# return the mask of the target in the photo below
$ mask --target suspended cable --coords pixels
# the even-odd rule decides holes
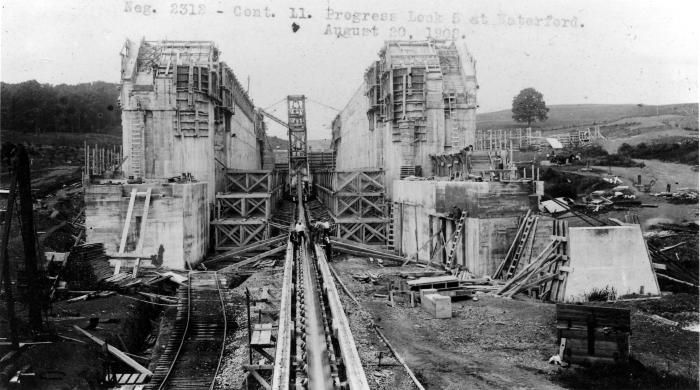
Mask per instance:
[[[284,97],[278,101],[264,108],[263,109],[263,110],[267,110],[276,105],[281,103],[282,102],[288,98]]]
[[[331,109],[335,111],[340,112],[341,110],[328,105],[307,97],[307,99],[311,102],[315,103],[324,107]]]

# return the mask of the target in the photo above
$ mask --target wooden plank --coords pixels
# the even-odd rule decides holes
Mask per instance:
[[[631,327],[630,318],[630,310],[628,309],[605,307],[582,305],[557,304],[556,311],[556,317],[558,322],[581,326],[587,326],[594,321],[595,327],[611,327],[617,330],[629,331]]]
[[[124,251],[126,244],[131,218],[136,197],[137,190],[132,188],[129,204],[125,221],[122,233],[119,249],[118,253],[124,253]]]
[[[74,328],[96,343],[100,345],[106,345],[109,352],[113,355],[118,358],[123,362],[136,370],[141,373],[150,376],[154,375],[151,371],[141,365],[118,349],[100,339],[86,331],[76,325],[73,325]]]
[[[217,272],[229,272],[234,271],[241,267],[246,265],[251,264],[259,260],[274,254],[281,252],[286,249],[286,245],[281,245],[276,248],[272,249],[260,254],[243,261],[234,264],[226,267],[225,267]]]
[[[392,346],[384,335],[375,324],[374,328],[377,333],[387,346],[394,356],[404,368],[407,372],[413,381],[416,387],[420,390],[426,390],[419,381],[412,371],[405,362],[404,360]]]
[[[269,383],[256,371],[258,370],[250,369],[247,371],[251,373],[251,374],[258,382],[263,388],[267,390],[271,389],[271,387]]]
[[[629,338],[629,333],[625,332],[610,332],[606,331],[602,328],[595,329],[593,334],[596,341],[616,342],[628,340]],[[589,336],[589,331],[585,328],[578,328],[576,329],[571,328],[567,329],[558,329],[559,337],[574,340],[574,339],[581,340],[587,340]]]
[[[333,331],[337,336],[340,348],[340,352],[346,369],[348,385],[350,389],[369,389],[369,385],[352,335],[347,317],[344,310],[330,270],[330,267],[326,259],[324,251],[317,243],[314,247],[316,253],[318,265],[326,291],[333,320],[332,325]]]
[[[284,234],[253,244],[248,245],[228,251],[219,255],[213,257],[203,262],[204,264],[208,264],[216,262],[227,259],[231,257],[238,256],[245,253],[268,246],[273,245],[279,242],[286,240],[288,236],[287,234]]]
[[[280,390],[285,390],[289,389],[289,385],[291,364],[291,344],[293,328],[294,325],[291,319],[291,311],[293,288],[292,278],[293,274],[293,245],[288,241],[285,259],[285,264],[283,278],[282,293],[280,301],[280,312],[278,324],[278,330],[273,373],[271,389]]]
[[[140,228],[139,236],[136,248],[136,252],[141,252],[143,248],[143,244],[146,227],[150,205],[152,190],[151,188],[148,188],[147,192],[146,192],[144,205],[142,218]]]

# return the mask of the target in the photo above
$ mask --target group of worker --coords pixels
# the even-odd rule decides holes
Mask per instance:
[[[326,258],[330,260],[332,252],[330,238],[330,229],[331,227],[329,222],[325,220],[319,220],[312,224],[310,233],[312,242],[315,242],[324,247]],[[301,222],[297,222],[294,228],[290,234],[290,239],[294,247],[296,252],[306,239],[306,230],[304,226]]]

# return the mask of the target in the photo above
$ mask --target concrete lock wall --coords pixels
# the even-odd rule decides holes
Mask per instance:
[[[475,62],[465,47],[458,47],[451,41],[407,41],[403,42],[389,41],[382,47],[378,61],[372,63],[368,69],[363,82],[333,122],[333,144],[336,154],[336,168],[340,170],[361,169],[384,169],[388,199],[393,199],[392,182],[404,176],[410,175],[414,168],[421,171],[420,176],[429,176],[433,175],[430,155],[459,150],[474,143],[476,123],[476,77]],[[383,81],[376,85],[368,85],[368,80],[373,80],[374,69],[382,74],[380,80],[393,80],[387,84]],[[417,84],[412,84],[407,77],[416,78]],[[403,109],[394,112],[398,104]],[[397,81],[403,77],[403,85]]]
[[[566,283],[565,289],[567,301],[585,301],[585,294],[589,294],[595,289],[615,288],[618,296],[634,293],[658,295],[660,290],[652,266],[642,234],[641,227],[637,225],[624,226],[586,227],[569,228],[568,248],[570,259],[570,265],[574,269],[569,273]]]
[[[433,247],[437,246],[437,237],[432,238],[434,243],[425,245],[427,241],[440,230],[444,228],[444,237],[449,238],[456,227],[456,222],[445,217],[455,203],[463,210],[471,212],[466,219],[461,241],[455,255],[456,263],[464,267],[477,276],[490,275],[494,272],[505,256],[518,228],[518,218],[523,216],[529,206],[528,193],[521,187],[498,182],[468,182],[395,180],[393,184],[395,197],[394,213],[400,213],[400,224],[394,228],[400,241],[399,249],[404,256],[414,256],[418,250],[418,258],[423,261],[429,260]],[[511,190],[505,207],[484,202],[479,206],[482,194],[490,199],[497,196],[505,197],[502,192],[506,189]],[[441,261],[444,256],[438,255],[432,261]]]
[[[207,183],[187,183],[183,184],[94,185],[88,186],[85,191],[86,211],[86,243],[103,243],[107,252],[114,255],[118,252],[132,189],[142,192],[152,189],[152,193],[145,230],[141,232],[141,222],[143,215],[145,196],[136,197],[130,223],[125,253],[133,253],[140,236],[143,236],[143,249],[140,253],[146,258],[158,254],[162,245],[163,266],[175,269],[186,269],[185,261],[193,265],[202,260],[206,253],[209,238],[209,205],[207,199]]]
[[[262,162],[260,158],[260,151],[255,132],[254,119],[250,113],[242,109],[239,105],[234,103],[235,114],[231,118],[231,133],[227,137],[227,148],[228,154],[227,166],[231,168],[243,170],[254,170],[262,168]]]
[[[262,154],[255,127],[256,120],[254,106],[228,66],[218,60],[219,52],[213,42],[145,41],[137,42],[127,41],[123,50],[121,90],[119,99],[122,107],[122,138],[124,154],[127,160],[123,167],[125,175],[147,179],[165,179],[189,173],[198,181],[210,183],[208,190],[209,203],[214,203],[216,192],[224,191],[226,182],[221,173],[222,164],[229,168],[245,170],[262,168]],[[183,67],[189,68],[190,75],[176,73]],[[139,61],[154,61],[151,66],[138,65]],[[161,53],[154,59],[148,56],[153,52]],[[185,76],[184,87],[180,79]],[[208,76],[208,83],[202,80]],[[201,71],[201,76],[193,75]]]
[[[340,132],[341,145],[336,152],[336,169],[340,171],[370,168],[383,167],[385,163],[381,159],[382,130],[378,129],[371,131],[366,113],[369,107],[369,101],[365,95],[366,85],[364,82],[355,92],[339,115],[342,124]]]

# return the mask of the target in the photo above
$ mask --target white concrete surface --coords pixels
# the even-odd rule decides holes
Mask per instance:
[[[585,295],[596,289],[615,288],[618,297],[627,294],[635,293],[639,294],[642,290],[644,294],[659,295],[659,288],[639,225],[627,226],[581,227],[569,229],[568,249],[570,258],[570,267],[574,268],[569,274],[565,287],[565,300],[571,302],[576,302],[585,300]]]

